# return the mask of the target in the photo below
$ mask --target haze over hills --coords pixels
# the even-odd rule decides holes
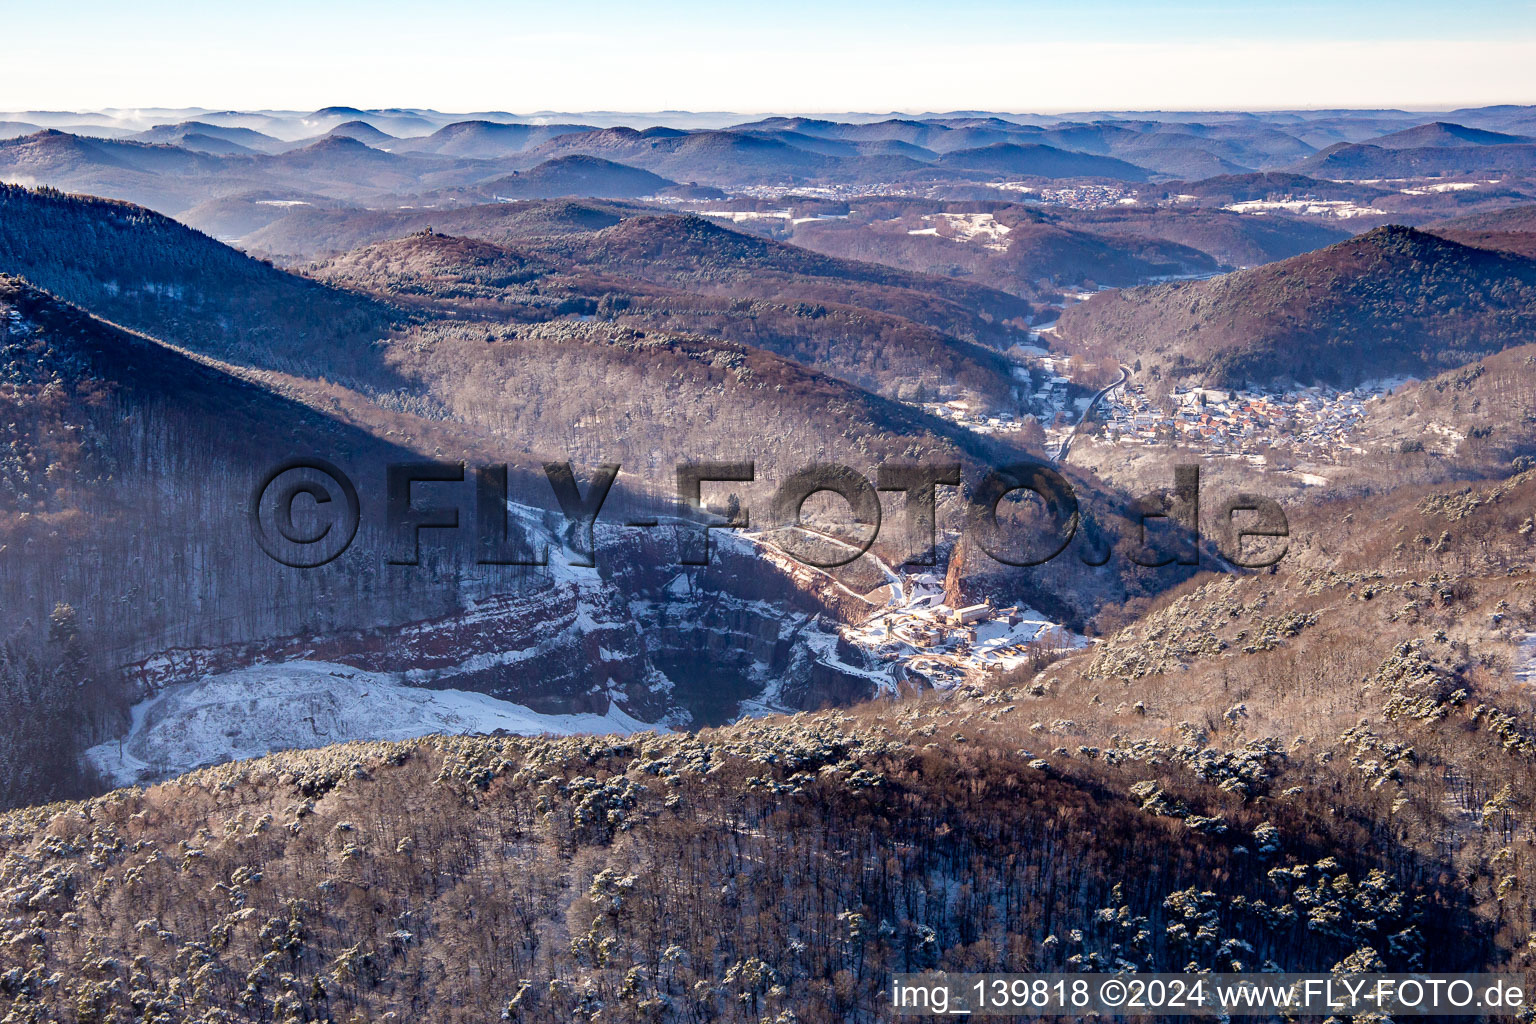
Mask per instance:
[[[1391,149],[1416,149],[1420,148],[1528,144],[1532,142],[1531,138],[1466,127],[1460,124],[1439,121],[1403,130],[1369,140],[1369,145]]]
[[[166,146],[159,153],[126,148],[105,137],[77,145],[37,132],[75,126],[88,115],[7,115],[10,139],[0,144],[0,179],[129,198],[176,215],[219,196],[277,187],[324,193],[328,198],[374,206],[382,197],[415,197],[481,185],[561,156],[582,155],[630,165],[673,181],[731,188],[850,182],[953,190],[1006,178],[1045,181],[1100,179],[1140,183],[1156,179],[1194,179],[1288,168],[1320,178],[1415,177],[1456,174],[1530,175],[1536,169],[1526,137],[1480,125],[1518,123],[1509,112],[1460,111],[1456,122],[1392,113],[1364,117],[1346,112],[1198,117],[1186,115],[965,116],[906,118],[766,118],[700,126],[688,117],[603,126],[581,119],[448,115],[430,111],[368,111],[341,106],[301,115],[265,112],[152,111],[153,125],[105,112],[95,132]],[[409,160],[376,159],[333,142],[344,139]],[[175,153],[194,154],[202,160],[173,160]]]
[[[584,125],[533,124],[505,123],[486,121],[463,121],[446,125],[429,136],[401,139],[388,146],[392,151],[436,153],[442,155],[489,159],[514,155],[535,147],[561,135],[593,130]]]
[[[1070,153],[1047,145],[1031,144],[996,143],[990,146],[950,152],[939,161],[941,166],[988,172],[1000,172],[1017,176],[1054,177],[1104,177],[1132,181],[1145,181],[1148,176],[1144,169],[1117,159]]]
[[[1401,179],[1441,175],[1529,173],[1536,156],[1536,146],[1524,141],[1512,141],[1496,144],[1469,144],[1461,142],[1445,146],[1416,147],[1409,145],[1385,147],[1368,144],[1339,143],[1292,165],[1295,171],[1317,177],[1332,178],[1394,178]]]
[[[395,136],[382,132],[366,121],[358,120],[343,123],[324,133],[320,138],[346,138],[361,142],[374,148],[390,149],[388,144],[397,140]]]
[[[1420,122],[1396,113],[1359,114],[1030,118],[973,114],[911,118],[769,118],[701,128],[694,123],[603,126],[578,118],[546,120],[330,108],[286,122],[279,114],[198,113],[159,121],[125,142],[49,131],[0,142],[0,178],[138,201],[260,255],[298,264],[427,228],[514,246],[539,233],[583,233],[647,211],[702,214],[746,231],[823,252],[959,280],[1012,294],[1042,308],[1061,305],[1074,290],[1203,275],[1285,258],[1383,223],[1426,223],[1536,197],[1520,141],[1503,141],[1495,131],[1452,122]],[[1323,130],[1369,139],[1391,135],[1399,149],[1371,148],[1401,166],[1343,167],[1365,150],[1333,149],[1308,156]],[[1499,170],[1471,180],[1444,180],[1468,166],[1467,153],[1500,152]],[[534,206],[498,212],[488,206],[566,197],[571,223]],[[627,200],[637,209],[574,213],[594,200]],[[1401,184],[1326,180],[1389,173],[1409,175]],[[929,325],[972,338],[978,330],[952,317]],[[1299,158],[1309,161],[1306,175],[1272,169]]]
[[[478,187],[497,198],[524,199],[543,199],[564,196],[587,196],[603,199],[621,199],[657,194],[675,186],[675,182],[646,171],[593,157],[575,155],[546,161],[524,172],[514,171],[511,175],[491,180]]]
[[[179,145],[196,149],[200,140],[214,140],[232,148],[228,152],[242,152],[249,151],[273,153],[289,147],[282,141],[248,128],[216,125],[197,121],[187,121],[177,124],[163,124],[126,137],[134,141],[156,144]],[[188,146],[188,140],[193,140],[193,144]],[[219,150],[204,150],[211,153]]]

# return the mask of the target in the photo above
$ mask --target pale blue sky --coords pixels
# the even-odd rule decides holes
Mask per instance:
[[[1349,4],[1088,2],[1074,5],[966,0],[956,3],[806,1],[727,5],[693,2],[535,4],[454,0],[436,3],[365,2],[171,3],[170,1],[4,4],[5,58],[0,64],[0,110],[154,106],[312,109],[322,105],[427,106],[449,111],[558,109],[795,111],[983,109],[1041,111],[1099,108],[1211,108],[1350,105],[1431,107],[1536,100],[1536,3],[1469,0],[1453,3],[1371,0]]]

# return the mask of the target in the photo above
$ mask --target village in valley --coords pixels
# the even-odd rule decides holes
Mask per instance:
[[[1272,391],[1192,387],[1172,390],[1158,400],[1151,396],[1146,385],[1133,380],[1109,393],[1095,411],[1096,437],[1114,444],[1151,445],[1174,443],[1197,447],[1211,456],[1246,457],[1261,462],[1265,454],[1276,449],[1327,461],[1364,450],[1355,439],[1374,402],[1389,394],[1402,380],[1368,382],[1349,390],[1317,385]]]
[[[1133,376],[1101,392],[1088,417],[1083,415],[1095,393],[1073,382],[1068,359],[1032,351],[1019,368],[1025,412],[992,411],[964,398],[922,403],[923,409],[981,433],[1021,430],[1034,420],[1045,424],[1046,451],[1057,452],[1081,420],[1082,442],[1120,446],[1181,445],[1215,458],[1230,457],[1262,465],[1274,451],[1327,463],[1364,450],[1357,439],[1373,404],[1404,382],[1399,379],[1368,382],[1350,389],[1315,386],[1269,391],[1199,387],[1173,388],[1158,396]],[[955,685],[980,673],[1042,664],[1091,642],[1031,609],[983,604],[957,608],[946,604],[942,579],[932,574],[893,577],[887,605],[856,625],[841,629],[843,638],[897,669],[893,675],[941,687]],[[1302,484],[1322,484],[1324,478],[1302,473]]]
[[[1366,421],[1377,403],[1409,380],[1403,377],[1369,380],[1349,389],[1320,385],[1265,389],[1157,385],[1126,369],[1124,382],[1105,381],[1106,373],[1088,374],[1071,359],[1035,344],[1041,333],[1031,332],[1031,345],[1015,345],[1010,351],[1015,382],[1013,407],[993,407],[976,395],[939,385],[912,406],[979,434],[1025,435],[1038,430],[1045,450],[1055,456],[1075,431],[1079,443],[1136,447],[1168,445],[1196,449],[1213,458],[1242,458],[1259,465],[1273,451],[1329,463],[1365,451],[1362,439]]]

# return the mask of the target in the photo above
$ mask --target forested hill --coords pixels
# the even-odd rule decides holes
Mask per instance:
[[[86,803],[15,812],[0,821],[0,883],[29,913],[5,926],[0,957],[13,1014],[84,1022],[131,1010],[163,1020],[376,1020],[387,1010],[444,1024],[514,1021],[870,1022],[887,1019],[883,993],[894,970],[1179,970],[1191,959],[1220,969],[1326,969],[1353,955],[1409,968],[1425,928],[1431,941],[1456,934],[1453,914],[1423,915],[1418,901],[1344,847],[1312,848],[1309,821],[1216,800],[1229,817],[1204,830],[1142,808],[1123,790],[1156,769],[1063,774],[1024,750],[1013,726],[1023,691],[1004,691],[944,706],[931,703],[860,720],[837,715],[742,725],[691,735],[551,739],[434,738],[403,744],[359,744],[221,766],[145,791],[122,791]]]
[[[35,800],[83,788],[79,749],[115,731],[132,695],[116,673],[134,654],[179,644],[254,637],[294,630],[327,614],[339,591],[352,612],[397,605],[442,608],[443,597],[407,583],[390,592],[351,568],[300,579],[289,576],[257,547],[244,512],[253,485],[279,459],[316,452],[367,466],[407,457],[407,451],[255,384],[108,325],[17,278],[0,274],[0,572],[0,682],[8,695],[11,726],[0,739],[0,802]]]
[[[1469,245],[1508,252],[1536,260],[1536,205],[1527,204],[1508,207],[1497,211],[1480,213],[1429,224],[1426,229],[1438,235]]]
[[[452,313],[468,311],[527,323],[593,313],[610,323],[644,329],[693,332],[766,350],[890,398],[919,394],[924,386],[957,385],[986,396],[989,403],[1006,404],[1017,384],[1007,359],[993,347],[964,342],[922,324],[865,307],[792,301],[799,280],[785,283],[782,298],[750,300],[693,293],[613,274],[593,274],[588,260],[567,258],[427,231],[361,248],[312,267],[310,275],[329,284],[374,294],[391,302]]]
[[[1140,361],[1161,374],[1216,383],[1314,382],[1351,383],[1367,377],[1431,373],[1465,364],[1509,346],[1527,343],[1536,335],[1536,260],[1470,246],[1409,228],[1392,225],[1308,254],[1206,281],[1173,283],[1102,294],[1067,311],[1060,320],[1060,333],[1076,351]]]
[[[627,198],[654,194],[678,183],[637,168],[591,156],[577,154],[547,161],[525,171],[494,179],[479,186],[480,190],[497,196],[524,199],[539,199],[566,196],[585,196],[597,198]]]
[[[922,274],[874,263],[830,257],[792,245],[728,229],[698,216],[639,216],[592,233],[570,234],[548,240],[546,251],[580,261],[593,270],[706,293],[857,305],[913,320],[963,339],[987,341],[1003,347],[1022,336],[1001,326],[1006,321],[1026,318],[1033,312],[1029,302],[999,290],[929,274]]]
[[[113,321],[204,354],[266,368],[341,376],[377,374],[370,345],[385,334],[396,315],[383,303],[338,291],[277,269],[160,214],[129,203],[0,184],[0,273],[14,274]]]

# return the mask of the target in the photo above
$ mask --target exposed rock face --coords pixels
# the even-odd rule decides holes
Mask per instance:
[[[142,696],[181,682],[254,664],[306,659],[337,663],[373,672],[399,673],[411,685],[477,691],[545,713],[606,713],[614,701],[635,718],[665,726],[717,724],[752,709],[811,709],[865,699],[891,682],[837,635],[837,622],[867,612],[869,603],[828,576],[740,538],[716,536],[709,566],[680,566],[673,531],[598,528],[596,568],[574,567],[553,552],[550,567],[522,578],[515,592],[466,597],[455,614],[393,625],[273,638],[265,641],[163,651],[125,667]]]
[[[967,559],[967,542],[963,537],[953,546],[948,565],[944,584],[945,602],[953,608],[963,607],[968,603],[963,588]]]
[[[780,697],[792,707],[810,709],[849,704],[868,699],[877,692],[895,689],[895,681],[884,678],[884,673],[861,668],[865,659],[862,653],[838,635],[832,644],[832,657],[827,657],[825,651],[816,654],[809,645],[796,650],[801,662],[792,666]],[[871,677],[880,677],[878,683]]]

